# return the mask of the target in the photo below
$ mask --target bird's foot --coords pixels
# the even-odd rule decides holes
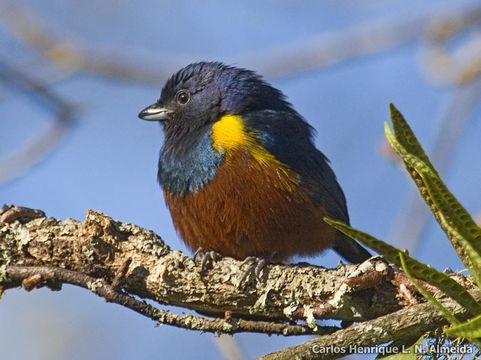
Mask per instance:
[[[196,262],[200,262],[201,270],[201,275],[205,274],[205,273],[208,269],[212,267],[213,263],[222,259],[222,255],[214,251],[210,250],[206,250],[202,248],[198,248],[195,252],[193,256],[193,260]]]
[[[244,270],[237,286],[239,290],[243,290],[248,286],[249,280],[253,277],[255,281],[261,281],[266,266],[269,262],[269,259],[251,256],[249,256],[242,262],[241,267],[249,263],[249,266]]]

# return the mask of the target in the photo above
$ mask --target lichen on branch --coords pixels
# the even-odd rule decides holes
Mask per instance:
[[[82,287],[114,303],[121,305],[158,322],[189,329],[219,333],[256,332],[287,335],[320,334],[319,341],[335,340],[342,344],[342,334],[347,331],[335,326],[322,327],[317,323],[317,319],[338,319],[347,324],[353,321],[364,321],[363,327],[378,321],[383,314],[387,327],[391,318],[396,319],[414,303],[423,300],[415,293],[405,296],[409,281],[378,256],[358,265],[340,265],[333,270],[307,264],[288,265],[268,264],[263,279],[248,282],[242,289],[238,286],[246,265],[228,257],[213,263],[211,268],[202,273],[201,265],[180,251],[172,250],[153,232],[135,225],[116,221],[101,213],[89,210],[84,221],[68,219],[62,221],[45,215],[42,211],[5,205],[0,211],[0,292],[20,286],[29,291],[44,286],[58,291],[64,283]],[[140,299],[152,300],[158,304],[169,305],[195,311],[186,315],[160,309]],[[419,330],[434,329],[440,326],[440,316],[427,316]],[[387,340],[384,331],[381,336],[369,336],[369,344]],[[391,334],[395,338],[397,328],[401,329],[398,335],[402,337],[414,331],[405,332],[405,327],[396,326]],[[421,306],[435,315],[436,310],[423,303],[414,306]],[[407,327],[413,318],[408,316],[405,321]]]

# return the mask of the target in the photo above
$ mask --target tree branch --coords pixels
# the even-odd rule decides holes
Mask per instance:
[[[268,265],[261,281],[251,282],[241,291],[238,286],[244,270],[242,262],[227,257],[214,262],[211,269],[201,275],[201,266],[185,254],[171,249],[153,232],[134,225],[115,221],[101,213],[89,210],[83,222],[70,219],[62,221],[47,217],[41,211],[18,207],[4,206],[0,211],[0,292],[20,285],[27,290],[45,286],[58,291],[62,284],[71,284],[85,288],[111,302],[124,306],[158,322],[188,329],[220,333],[257,332],[288,335],[319,334],[324,336],[315,340],[320,344],[371,343],[409,336],[438,328],[444,322],[428,304],[408,305],[419,300],[416,293],[405,294],[410,285],[402,275],[391,268],[380,258],[373,258],[359,265],[341,265],[335,269],[327,269],[306,264],[290,265]],[[209,318],[194,314],[180,315],[160,309],[140,299],[154,300],[158,304],[175,306],[209,315]],[[343,319],[345,324],[354,321],[368,321],[344,330],[336,327],[320,327],[316,319]],[[310,343],[289,351],[304,354]],[[265,359],[288,359],[274,354]],[[378,334],[367,329],[382,329]]]
[[[134,225],[114,221],[109,217],[94,211],[89,211],[84,222],[69,219],[62,221],[42,216],[42,212],[28,212],[39,218],[24,218],[17,208],[5,208],[0,216],[4,221],[0,226],[0,260],[4,266],[44,266],[62,268],[104,280],[111,284],[118,271],[128,258],[132,261],[122,287],[129,293],[164,304],[179,306],[205,313],[223,315],[227,310],[234,316],[245,318],[286,320],[305,319],[310,312],[317,317],[326,317],[344,320],[366,320],[398,309],[402,306],[396,298],[397,289],[390,281],[387,267],[381,259],[376,259],[361,266],[342,266],[330,270],[305,264],[297,265],[268,265],[264,281],[249,285],[246,290],[238,290],[238,282],[243,273],[242,262],[227,258],[214,263],[212,269],[201,275],[200,265],[181,252],[172,250],[153,232]],[[365,285],[360,275],[375,274],[381,275],[374,283]],[[355,284],[360,278],[361,284]]]
[[[121,305],[160,323],[188,329],[209,332],[227,333],[231,334],[239,332],[258,332],[274,334],[297,335],[313,332],[304,326],[291,325],[280,323],[229,318],[223,319],[209,319],[192,315],[177,315],[168,311],[159,309],[124,292],[120,292],[114,287],[114,283],[110,284],[103,280],[66,269],[43,266],[7,266],[5,274],[8,280],[2,282],[5,288],[21,286],[28,291],[39,287],[46,286],[58,291],[61,284],[72,284],[89,290],[109,302]],[[331,333],[339,329],[335,327],[326,327],[319,333]]]
[[[430,303],[421,303],[375,319],[340,330],[330,335],[326,335],[286,349],[263,356],[260,360],[291,360],[336,359],[351,353],[355,353],[359,347],[369,347],[400,339],[418,339],[424,334],[449,324],[440,312]],[[451,299],[444,299],[443,305],[464,320],[468,319],[464,309]],[[481,300],[481,292],[475,291],[474,295],[477,300]]]

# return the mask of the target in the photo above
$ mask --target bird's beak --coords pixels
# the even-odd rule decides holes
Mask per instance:
[[[144,120],[151,121],[163,121],[169,119],[173,111],[162,107],[159,103],[155,103],[151,105],[142,110],[138,115],[139,118]]]

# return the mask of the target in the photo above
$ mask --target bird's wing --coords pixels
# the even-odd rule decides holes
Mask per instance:
[[[260,144],[272,154],[278,160],[300,175],[300,186],[307,190],[313,202],[324,208],[330,216],[349,223],[349,217],[345,197],[333,171],[329,165],[329,161],[323,153],[316,149],[312,141],[312,134],[313,130],[301,116],[294,111],[286,112],[271,110],[250,112],[243,118],[249,131],[253,133]],[[344,235],[335,239],[333,249],[347,260],[353,263],[360,263],[370,258],[371,254],[355,241]]]
[[[330,215],[343,221],[349,222],[346,200],[343,192],[337,181],[336,176],[329,165],[329,161],[324,154],[315,148],[312,141],[312,128],[301,116],[294,111],[290,112],[271,110],[249,112],[243,117],[248,131],[252,132],[261,145],[271,153],[278,160],[300,175],[301,181],[300,185],[307,189],[313,201],[326,209]]]

